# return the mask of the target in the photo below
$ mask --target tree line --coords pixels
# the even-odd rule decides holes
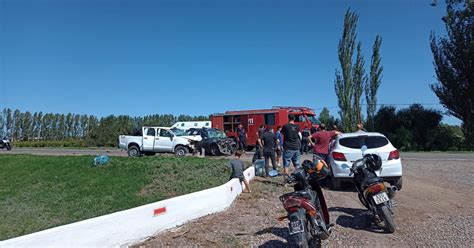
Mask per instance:
[[[397,123],[405,127],[415,128],[418,124],[412,123],[423,123],[431,127],[439,126],[443,131],[445,135],[462,132],[463,140],[461,148],[469,150],[474,150],[474,40],[474,2],[470,0],[446,0],[446,15],[442,17],[447,35],[437,36],[432,32],[430,40],[430,45],[433,55],[433,61],[437,82],[430,84],[430,88],[436,95],[441,103],[447,110],[447,114],[462,120],[462,127],[440,126],[441,113],[424,108],[419,105],[412,105],[407,111],[403,110],[397,111],[389,107],[380,109],[377,115],[389,114],[396,119],[398,115],[405,117],[407,113],[418,112],[431,112],[424,117],[431,116],[432,123],[413,119],[410,125],[401,120]],[[339,41],[338,54],[341,69],[336,69],[336,76],[334,84],[336,94],[338,98],[339,112],[341,129],[346,132],[355,131],[357,123],[365,123],[367,128],[371,130],[383,130],[394,134],[402,147],[406,149],[423,150],[431,149],[432,142],[427,139],[420,139],[414,143],[408,141],[409,137],[416,139],[422,134],[413,133],[413,130],[397,129],[397,131],[392,127],[377,127],[376,121],[377,92],[381,83],[383,68],[381,61],[380,50],[383,38],[377,34],[372,49],[372,54],[369,74],[365,74],[365,60],[361,51],[362,43],[357,40],[357,24],[359,16],[356,12],[347,9],[344,19],[342,36]],[[367,115],[365,119],[362,115],[362,96],[364,92],[367,108]]]
[[[450,151],[469,150],[469,142],[465,137],[461,126],[445,124],[441,123],[442,117],[442,113],[437,110],[423,107],[421,104],[412,104],[411,106],[398,109],[394,106],[381,106],[374,115],[372,127],[368,126],[368,121],[363,122],[366,126],[368,131],[373,131],[381,133],[385,135],[397,149],[404,151]],[[341,130],[341,120],[330,115],[328,108],[323,108],[319,116],[320,122],[326,124],[331,129],[337,128]]]
[[[164,115],[157,114],[140,117],[134,117],[126,115],[111,115],[104,117],[99,117],[92,115],[68,113],[66,114],[53,113],[33,112],[27,111],[23,112],[18,109],[13,110],[9,108],[4,108],[0,114],[0,137],[6,136],[10,138],[19,146],[112,146],[116,146],[119,134],[132,134],[143,126],[170,126],[179,121],[198,121],[209,120],[209,116],[197,116],[164,114]]]

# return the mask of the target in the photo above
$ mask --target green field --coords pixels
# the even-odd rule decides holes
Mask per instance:
[[[0,155],[0,240],[6,239],[65,224],[135,207],[168,198],[220,185],[227,181],[229,173],[224,169],[227,162],[225,159],[205,159],[192,157],[178,158],[170,156],[142,157],[138,158],[120,157],[112,157],[108,165],[101,167],[92,167],[93,156],[45,156],[23,155]]]

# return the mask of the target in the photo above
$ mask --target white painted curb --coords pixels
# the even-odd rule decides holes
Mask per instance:
[[[243,186],[238,179],[234,179],[220,186],[150,204],[74,223],[53,228],[0,242],[0,247],[112,247],[127,246],[136,243],[165,230],[172,228],[194,219],[224,210],[230,206],[234,200],[242,191]],[[249,182],[256,175],[253,165],[243,172],[245,177]]]

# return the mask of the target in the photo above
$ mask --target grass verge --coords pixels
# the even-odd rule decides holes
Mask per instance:
[[[193,192],[221,185],[227,181],[229,173],[224,170],[227,160],[223,159],[205,159],[192,157],[178,158],[170,156],[142,157],[138,158],[120,157],[112,157],[108,165],[101,167],[92,167],[92,156],[46,156],[24,155],[0,155],[0,240],[16,237],[41,230],[127,209],[168,198]]]

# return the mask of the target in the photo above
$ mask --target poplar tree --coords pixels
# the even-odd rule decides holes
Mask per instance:
[[[367,106],[367,123],[368,123],[367,127],[372,131],[374,131],[374,117],[376,112],[377,102],[377,92],[379,87],[381,83],[383,68],[381,64],[380,49],[382,41],[382,37],[379,35],[377,35],[373,45],[369,81],[365,85],[365,95]]]

